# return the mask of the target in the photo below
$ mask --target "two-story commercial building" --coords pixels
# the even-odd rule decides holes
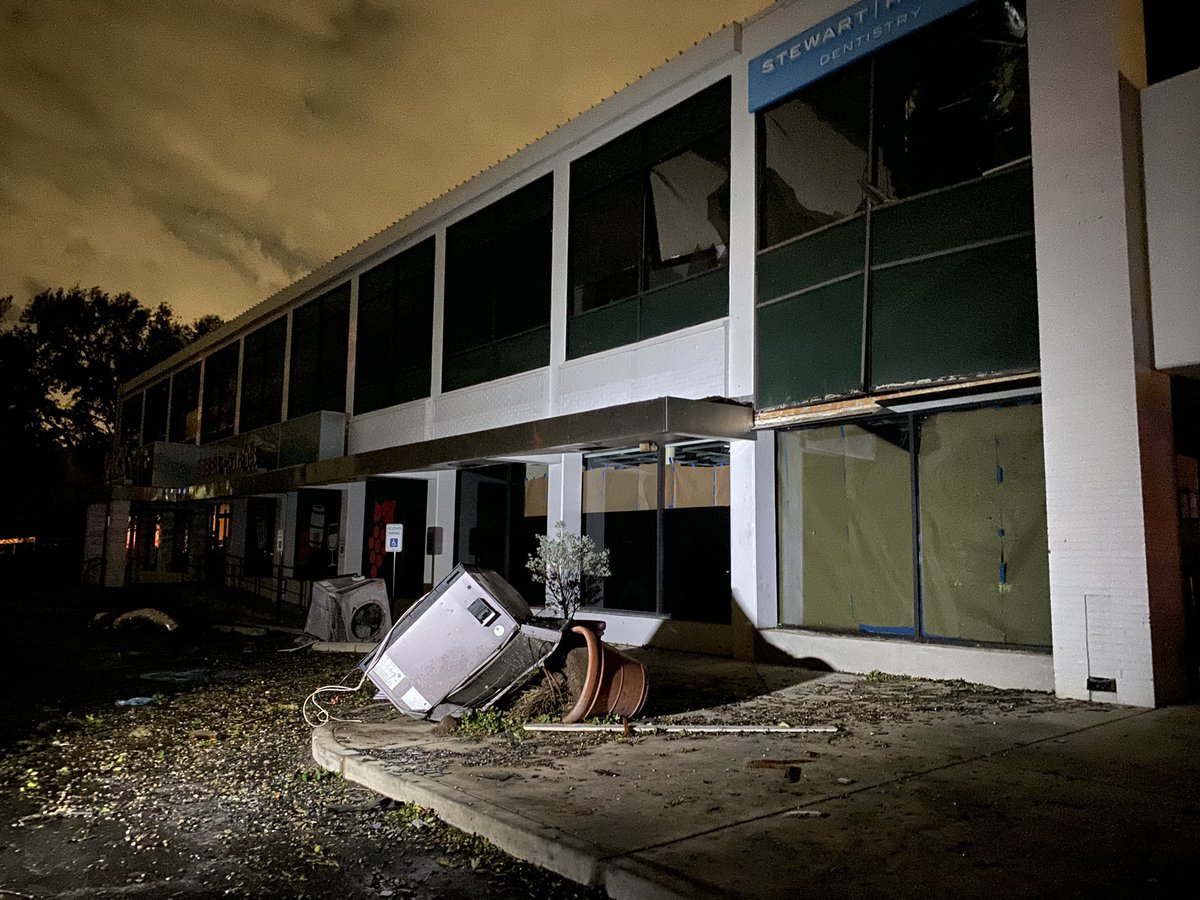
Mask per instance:
[[[495,568],[537,602],[524,564],[538,536],[562,520],[612,552],[600,608],[611,640],[749,657],[772,652],[852,671],[884,671],[1053,690],[1062,696],[1151,705],[1184,695],[1193,676],[1197,506],[1200,238],[1200,70],[1148,84],[1142,7],[1120,0],[793,0],[724,29],[548,135],[395,223],[126,385],[110,498],[89,511],[88,558],[104,584],[205,576],[302,603],[308,583],[342,571],[384,576],[397,597],[412,599],[462,561]],[[404,525],[402,553],[387,552],[386,525]]]

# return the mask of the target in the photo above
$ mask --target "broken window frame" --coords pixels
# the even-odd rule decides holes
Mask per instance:
[[[731,81],[726,77],[571,163],[568,275],[568,360],[632,343],[728,314],[728,278],[728,263],[731,154]],[[698,196],[672,189],[670,170],[685,167],[691,159],[691,188],[708,192],[705,216],[685,215]],[[688,238],[701,234],[690,251],[677,246],[663,259],[664,235],[689,233]],[[676,196],[688,222],[677,217],[674,231],[666,223],[668,196]],[[700,171],[706,166],[712,170],[706,183]],[[722,281],[721,287],[700,284],[713,279]]]
[[[780,435],[852,425],[869,429],[890,423],[904,428],[908,435],[908,484],[911,524],[911,555],[912,571],[911,622],[900,628],[872,627],[853,629],[816,625],[804,622],[802,611],[799,622],[786,621],[785,574],[785,557],[790,541],[783,519],[782,510],[777,506],[777,565],[779,589],[778,606],[780,626],[810,631],[840,634],[860,634],[925,643],[961,646],[984,647],[1022,651],[1049,652],[1051,642],[1051,632],[1047,623],[1044,642],[995,641],[930,633],[926,627],[925,540],[926,527],[922,520],[921,438],[924,423],[938,417],[988,409],[1003,410],[1034,406],[1040,410],[1041,400],[1037,397],[1005,402],[990,401],[918,412],[912,412],[837,423],[824,422],[780,431]],[[786,452],[783,441],[776,441],[776,480],[778,491],[781,456]],[[1004,584],[1006,562],[1000,557],[999,582]],[[1048,577],[1043,595],[1047,614],[1050,603]],[[804,596],[801,591],[800,606],[803,611]],[[801,568],[808,563],[801,557]]]
[[[757,114],[758,277],[757,291],[759,407],[777,409],[871,394],[897,384],[930,379],[962,380],[1038,369],[1033,233],[1025,3],[980,0],[861,60],[816,81]],[[841,202],[826,218],[791,228],[768,218],[788,205],[771,178],[769,123],[791,105],[812,111],[808,128],[855,145],[857,154],[815,154],[809,163],[841,166],[831,184],[844,192],[860,167],[861,200]],[[951,110],[934,109],[920,134],[923,145],[937,149],[933,161],[911,156],[890,165],[884,150],[902,145],[907,137],[898,133],[897,73],[936,88],[925,96],[959,98]],[[881,240],[905,231],[905,220],[914,218],[929,225],[908,237],[905,247],[880,256]],[[974,343],[958,341],[956,354],[941,354],[945,334],[925,327],[938,322],[949,335],[970,334],[977,315],[981,337]],[[984,268],[969,286],[937,269],[942,262]],[[831,378],[815,366],[795,368],[789,361],[830,358],[837,370]],[[982,68],[993,73],[989,79],[955,77]],[[953,166],[934,163],[961,150],[961,159]],[[891,292],[877,297],[877,281],[886,281]],[[969,108],[978,112],[963,123],[959,110]],[[855,96],[859,116],[846,117]],[[1010,267],[998,280],[993,270]]]

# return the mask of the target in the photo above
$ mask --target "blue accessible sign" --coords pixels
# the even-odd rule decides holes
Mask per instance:
[[[399,523],[391,523],[386,525],[385,540],[385,551],[391,553],[397,553],[401,552],[403,537],[403,524]]]

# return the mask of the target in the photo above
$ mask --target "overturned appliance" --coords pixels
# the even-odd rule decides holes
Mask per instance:
[[[370,579],[360,575],[348,575],[314,582],[305,631],[320,640],[343,642],[375,642],[381,640],[392,626],[390,603],[385,582],[381,579]]]
[[[562,639],[562,631],[552,623],[537,624],[526,601],[496,572],[461,563],[423,599],[410,608],[398,621],[384,643],[360,663],[367,676],[400,711],[414,717],[437,721],[466,709],[486,709],[522,682],[552,654]]]

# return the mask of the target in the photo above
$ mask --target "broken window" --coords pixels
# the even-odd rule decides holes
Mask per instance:
[[[568,326],[568,358],[574,358],[703,322],[728,313],[728,285],[724,270],[728,263],[730,148],[730,85],[727,78],[572,163],[569,264],[571,292]]]
[[[1046,646],[1050,641],[1048,561],[1040,405],[1029,403],[885,418],[863,423],[819,427],[780,433],[777,437],[777,493],[780,617],[782,623],[821,629],[924,637],[1003,645]]]
[[[1036,370],[1039,364],[1034,254],[1025,4],[1016,0],[981,0],[856,63],[818,80],[759,114],[759,253],[757,263],[758,406],[780,408],[870,393],[919,381],[959,379]]]
[[[1040,406],[1029,404],[1015,407],[990,407],[929,417],[922,422],[918,465],[922,559],[922,625],[925,635],[1003,644],[1048,645],[1051,639],[1045,489]]]

